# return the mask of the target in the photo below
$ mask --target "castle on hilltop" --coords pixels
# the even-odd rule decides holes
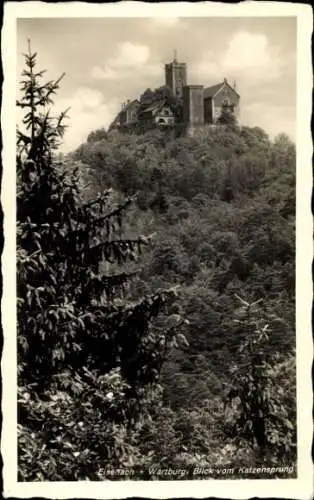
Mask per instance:
[[[135,129],[143,132],[152,128],[173,128],[180,127],[184,130],[192,130],[205,124],[214,125],[221,122],[221,116],[231,115],[235,121],[239,122],[240,104],[240,98],[235,85],[230,85],[226,78],[221,82],[208,87],[198,84],[187,84],[187,65],[183,62],[178,62],[175,54],[173,61],[165,65],[165,85],[154,92],[147,88],[140,99],[130,100],[122,104],[120,111],[110,126],[108,130],[117,129],[124,131]]]

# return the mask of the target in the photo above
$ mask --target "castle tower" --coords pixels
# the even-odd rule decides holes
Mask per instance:
[[[204,89],[202,85],[191,85],[183,87],[183,119],[185,124],[189,126],[196,126],[204,124]]]
[[[175,50],[174,58],[172,62],[168,64],[165,64],[165,82],[168,87],[170,87],[174,95],[176,95],[182,99],[183,93],[183,88],[187,82],[187,72],[186,63],[182,63],[177,61],[176,54]]]

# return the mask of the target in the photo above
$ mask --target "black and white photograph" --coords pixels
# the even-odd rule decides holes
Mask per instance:
[[[213,495],[234,498],[254,496],[311,497],[313,474],[310,455],[312,429],[310,376],[313,351],[311,338],[312,260],[311,177],[311,92],[313,84],[310,55],[312,20],[310,6],[271,2],[251,2],[237,5],[176,3],[149,5],[139,1],[95,6],[81,3],[6,2],[3,34],[4,98],[1,113],[3,136],[3,174],[1,199],[4,212],[5,244],[2,259],[3,285],[2,310],[4,341],[2,364],[3,388],[3,449],[5,496],[63,498],[77,497],[118,498],[141,495],[158,498]]]

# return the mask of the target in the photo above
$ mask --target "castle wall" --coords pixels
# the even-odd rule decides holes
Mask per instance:
[[[140,103],[139,102],[135,102],[134,104],[127,109],[127,122],[135,121],[137,118],[137,112],[140,105]]]
[[[195,126],[202,125],[204,122],[204,105],[203,90],[203,86],[199,85],[192,85],[183,87],[183,117],[184,123]]]
[[[137,117],[137,111],[140,105],[140,103],[136,100],[127,105],[120,113],[120,124],[123,125],[136,121]]]
[[[204,99],[204,122],[208,124],[214,123],[213,122],[213,113],[212,104],[212,100],[211,98],[208,98]]]
[[[213,101],[213,121],[210,123],[216,123],[218,119],[221,115],[223,106],[217,106]],[[235,106],[232,112],[237,121],[239,121],[239,105]]]
[[[155,118],[156,123],[160,126],[173,126],[175,123],[175,118],[173,113],[170,107],[165,106],[158,112]]]
[[[222,106],[223,103],[225,99],[227,99],[232,103],[236,105],[239,101],[239,97],[232,88],[225,84],[222,88],[213,98],[216,106]]]
[[[222,90],[218,92],[216,96],[213,97],[213,109],[212,111],[213,121],[214,124],[221,115],[222,108],[225,102],[228,102],[229,105],[233,105],[234,109],[233,113],[236,119],[240,118],[239,117],[239,111],[240,99],[238,95],[229,86],[225,85]]]

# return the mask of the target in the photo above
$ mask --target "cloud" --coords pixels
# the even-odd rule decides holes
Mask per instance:
[[[123,67],[132,68],[140,66],[146,63],[150,56],[150,48],[146,45],[138,44],[134,44],[130,42],[125,42],[121,44],[120,43],[117,57],[111,60],[109,63],[113,67],[119,68]]]
[[[157,28],[163,27],[168,28],[166,27],[172,28],[176,26],[180,23],[180,18],[178,17],[153,17],[155,18],[150,18],[150,27]]]
[[[119,73],[115,70],[108,66],[103,67],[102,69],[101,67],[96,65],[91,70],[91,78],[94,80],[113,80],[119,77]]]
[[[221,62],[222,66],[231,72],[239,73],[241,71],[252,71],[254,78],[265,77],[269,80],[276,79],[281,76],[281,72],[284,62],[280,55],[279,49],[275,46],[270,45],[267,37],[263,34],[252,34],[248,32],[237,32],[231,40]]]
[[[87,88],[78,88],[72,98],[72,105],[74,102],[75,106],[85,111],[93,110],[101,105],[103,100],[103,94],[99,91],[95,89]],[[71,106],[71,99],[70,104]]]
[[[257,101],[249,104],[241,109],[241,119],[242,123],[248,126],[261,126],[272,138],[281,133],[286,132],[292,140],[295,140],[296,134],[296,111],[294,106],[285,105],[278,105],[275,103],[269,103],[266,107],[264,101]]]
[[[87,137],[91,131],[100,128],[107,128],[111,122],[113,117],[118,112],[119,103],[115,98],[105,102],[103,94],[98,90],[87,87],[80,87],[70,98],[56,99],[54,111],[57,113],[71,106],[68,113],[69,119],[65,122],[68,126],[65,133],[64,142],[60,149],[63,152],[68,152],[78,147]]]
[[[195,83],[202,83],[206,86],[214,84],[226,77],[232,84],[235,80],[241,96],[241,121],[243,125],[253,126],[258,125],[262,127],[272,136],[285,130],[293,140],[295,136],[295,108],[291,101],[291,96],[294,91],[293,77],[295,70],[295,59],[292,53],[283,54],[284,47],[280,49],[275,44],[271,44],[268,37],[264,34],[240,30],[233,34],[225,48],[213,47],[204,51],[196,62],[192,64],[189,73],[189,80],[193,79]]]
[[[128,41],[119,44],[116,56],[111,58],[102,66],[94,66],[91,70],[91,78],[97,80],[113,80],[121,78],[131,77],[135,76],[138,77],[137,70],[145,70],[145,74],[156,74],[157,69],[157,65],[148,63],[151,55],[150,49],[147,45],[141,44],[135,44]]]
[[[209,80],[216,79],[217,81],[221,79],[221,73],[223,73],[222,69],[219,65],[217,61],[215,61],[211,51],[206,51],[203,55],[201,59],[195,63],[191,65],[189,69],[189,73],[192,77],[197,78],[197,81],[204,81]]]
[[[112,81],[117,80],[134,79],[138,80],[139,78],[148,77],[155,77],[160,75],[162,70],[161,64],[157,63],[156,64],[150,63],[137,68],[123,68],[115,69],[107,66],[103,68],[99,66],[94,66],[91,71],[90,75],[93,80],[110,80]]]
[[[208,50],[203,53],[201,58],[192,66],[191,70],[193,75],[206,77],[212,80],[214,78],[219,80],[224,77],[242,80],[247,79],[249,86],[259,85],[264,82],[270,82],[276,80],[281,77],[286,61],[282,56],[278,47],[270,44],[268,39],[264,34],[252,33],[248,31],[238,31],[233,36],[229,42],[227,47],[218,59],[217,52],[213,50]]]

